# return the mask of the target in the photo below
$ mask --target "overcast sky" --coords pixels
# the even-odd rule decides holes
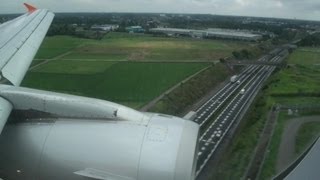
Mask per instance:
[[[26,1],[40,8],[44,8],[52,10],[54,12],[149,12],[172,13],[203,13],[207,14],[230,15],[256,16],[263,17],[272,17],[305,19],[312,20],[316,20],[320,21],[320,0],[28,0]],[[0,0],[1,3],[0,8],[0,14],[9,13],[21,13],[25,11],[21,4],[27,0]]]

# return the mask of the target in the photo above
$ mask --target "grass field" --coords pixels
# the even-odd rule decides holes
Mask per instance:
[[[305,48],[300,48],[293,53],[290,57],[288,63],[296,64],[309,65],[320,65],[320,50],[319,48],[309,47],[303,47]]]
[[[24,86],[99,98],[117,102],[137,108],[146,103],[177,83],[191,75],[208,66],[208,63],[178,63],[173,61],[177,60],[181,61],[214,60],[231,55],[232,51],[247,48],[253,47],[255,43],[215,40],[203,40],[188,38],[177,38],[155,37],[150,35],[121,33],[113,32],[106,35],[103,39],[99,40],[84,39],[67,36],[62,36],[46,37],[36,57],[37,61],[34,61],[32,65],[36,65],[46,59],[54,59],[45,64],[40,65],[28,73],[23,83]],[[148,63],[154,61],[160,61],[159,63]],[[172,63],[166,63],[161,61],[172,61]],[[217,72],[216,76],[220,76]]]
[[[298,155],[304,152],[309,145],[317,138],[319,137],[320,133],[320,123],[318,122],[311,122],[303,124],[301,127],[300,127],[296,137],[296,143],[295,150],[297,155]]]
[[[206,67],[207,63],[150,63],[112,62],[96,61],[92,62],[88,61],[59,61],[57,60],[41,66],[28,73],[22,84],[25,86],[42,89],[81,95],[109,100],[132,106],[136,108],[146,103],[154,98],[170,87],[189,76]]]
[[[272,87],[271,94],[281,94],[296,93],[300,93],[304,92],[305,93],[320,92],[320,69],[315,69],[311,66],[307,65],[295,65],[291,66],[288,66],[290,67],[285,70],[280,72],[277,76],[276,82],[277,80],[278,82],[273,84]]]
[[[272,78],[266,95],[268,98],[268,104],[276,104],[276,103],[288,105],[302,105],[319,104],[320,100],[320,97],[309,95],[305,96],[305,94],[320,93],[320,72],[318,68],[315,68],[314,63],[320,62],[320,60],[316,56],[320,55],[320,48],[310,48],[300,48],[289,56],[288,61],[289,64],[294,64],[278,73]],[[279,115],[276,128],[273,135],[269,149],[269,152],[266,158],[261,174],[260,179],[269,179],[277,173],[275,167],[282,133],[287,122],[293,116],[289,116],[284,112]],[[311,138],[310,132],[312,134],[319,130],[318,128],[315,129],[311,128],[309,133],[303,133],[297,140],[297,146],[304,148],[305,143],[309,142],[307,139]],[[308,125],[301,131],[307,132],[310,126]],[[297,150],[301,153],[301,148]],[[303,139],[304,142],[298,139]]]
[[[47,64],[38,67],[32,70],[31,72],[45,73],[64,74],[80,74],[78,75],[85,74],[91,74],[102,73],[112,66],[112,65],[116,63],[116,62],[95,61],[94,62],[86,61],[64,61],[54,60],[56,61],[51,61]]]
[[[285,127],[285,125],[290,117],[284,112],[283,112],[279,114],[276,126],[272,137],[271,142],[268,149],[268,153],[263,165],[261,174],[259,179],[263,179],[264,180],[270,179],[274,176],[276,175],[276,167],[278,151],[279,145],[280,147],[282,133]]]
[[[288,60],[289,66],[284,70],[277,74],[277,75],[273,80],[277,83],[272,83],[270,94],[286,94],[293,93],[291,94],[298,93],[307,93],[320,92],[320,76],[320,68],[316,64],[320,64],[320,48],[303,47],[305,48],[300,48],[295,51],[289,56]]]
[[[297,57],[297,53],[308,53],[312,54],[316,51],[320,51],[320,48],[304,48],[303,50],[308,49],[313,51],[311,52],[303,51],[299,49],[288,57],[288,62],[291,66],[276,73],[268,80],[268,84],[264,88],[260,95],[261,99],[257,98],[256,103],[254,106],[246,116],[246,120],[239,133],[235,135],[236,137],[232,142],[228,150],[222,158],[221,162],[216,169],[211,179],[241,179],[245,172],[258,141],[258,139],[266,121],[268,112],[273,104],[292,105],[302,105],[319,104],[320,98],[312,95],[320,92],[320,70],[313,65],[315,61],[311,59],[313,55],[304,55],[298,58]],[[278,150],[283,130],[288,120],[293,117],[286,114],[288,112],[281,112],[278,119],[270,145],[267,151],[266,157],[260,177],[257,179],[271,179],[276,173],[276,166]],[[303,135],[303,141],[311,137],[310,135]],[[318,129],[314,130],[310,130],[310,133],[317,131]],[[304,145],[298,144],[299,147]]]
[[[286,125],[290,119],[295,118],[286,114],[288,113],[286,112],[281,112],[278,118],[276,127],[268,150],[269,150],[267,156],[265,160],[261,174],[260,179],[269,179],[277,174],[276,170],[276,166],[278,153],[278,149],[280,145],[283,131],[284,130]],[[319,135],[320,129],[320,123],[318,122],[314,122],[318,124],[319,125],[316,125],[312,123],[310,123],[316,126],[310,127],[312,126],[308,123],[307,123],[301,126],[298,133],[296,137],[296,141],[297,143],[295,147],[296,149],[296,157],[297,157],[306,149],[310,142],[314,140],[315,136]],[[299,115],[301,117],[310,115],[314,115],[314,113],[309,113],[303,114],[303,113]],[[318,103],[320,99],[320,98],[318,98]]]
[[[187,38],[177,38],[155,37],[148,35],[137,35],[133,34],[112,32],[108,34],[100,41],[85,39],[74,38],[66,36],[61,36],[47,37],[44,42],[36,58],[39,59],[51,58],[67,52],[71,53],[62,57],[62,59],[111,60],[115,61],[119,60],[136,61],[142,60],[147,61],[155,60],[159,61],[163,60],[167,61],[174,60],[184,61],[193,60],[217,60],[224,57],[231,56],[232,51],[248,48],[252,48],[255,44],[253,43],[232,41],[214,40],[202,40]]]
[[[82,44],[85,40],[79,38],[75,38],[68,36],[55,36],[51,37],[46,37],[43,42],[35,58],[36,59],[45,59],[52,58],[67,52],[73,49]]]

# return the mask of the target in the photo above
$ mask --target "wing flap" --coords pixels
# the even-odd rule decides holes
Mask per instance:
[[[3,39],[0,42],[1,49],[0,50],[0,65],[3,78],[4,77],[14,85],[19,86],[33,59],[42,42],[49,27],[55,15],[47,10],[37,10],[30,14],[24,15],[11,23],[4,26],[4,30],[1,30],[2,34],[0,39]],[[9,35],[5,38],[1,38],[7,34]],[[12,29],[13,32],[8,32]]]

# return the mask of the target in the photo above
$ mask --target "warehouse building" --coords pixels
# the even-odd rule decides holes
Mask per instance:
[[[258,34],[254,34],[248,31],[242,31],[227,29],[216,29],[198,30],[188,29],[168,28],[154,28],[149,30],[151,31],[149,32],[156,33],[161,33],[166,34],[170,36],[188,36],[200,38],[213,38],[230,39],[237,40],[252,41],[256,41],[262,38],[262,36]]]
[[[146,31],[140,26],[130,26],[125,28],[127,32],[128,31],[130,33],[143,33]]]
[[[93,25],[91,28],[91,30],[102,31],[113,31],[119,28],[119,25],[106,24],[104,25]]]

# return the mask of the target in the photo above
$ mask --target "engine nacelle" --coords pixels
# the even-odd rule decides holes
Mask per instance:
[[[9,123],[4,129],[0,137],[0,178],[5,179],[55,179],[90,179],[149,180],[190,180],[195,178],[195,174],[197,151],[198,132],[199,126],[193,122],[184,120],[176,117],[158,114],[146,114],[150,118],[147,125],[143,125],[126,121],[83,120],[61,119],[57,120],[53,119],[29,120],[21,123]]]
[[[106,101],[96,99],[19,87],[0,85],[0,97],[12,105],[13,109],[29,113],[34,111],[49,114],[49,116],[39,116],[43,119],[29,119],[20,118],[6,125],[0,137],[0,179],[47,179],[66,179],[70,180],[81,179],[146,180],[191,180],[195,178],[198,136],[199,127],[196,123],[176,117],[161,114],[143,113],[121,105]]]

